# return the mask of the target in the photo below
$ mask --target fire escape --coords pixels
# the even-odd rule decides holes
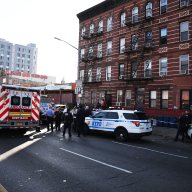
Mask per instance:
[[[102,59],[102,46],[100,50],[98,50],[98,41],[101,37],[103,34],[103,27],[98,27],[98,29],[95,29],[93,28],[84,32],[82,35],[82,39],[85,40],[85,53],[81,55],[81,62],[84,63],[84,75],[83,84],[95,84],[101,83],[101,72],[97,71],[97,61],[98,61]],[[96,71],[95,72],[95,73],[92,72]]]
[[[150,80],[152,80],[151,60],[152,52],[154,48],[154,44],[152,38],[152,21],[153,23],[152,8],[148,8],[140,14],[133,14],[129,15],[126,19],[126,24],[129,28],[132,34],[130,43],[126,45],[126,51],[125,51],[128,57],[127,76],[126,80],[129,81],[137,81],[141,83],[141,81],[145,83]]]

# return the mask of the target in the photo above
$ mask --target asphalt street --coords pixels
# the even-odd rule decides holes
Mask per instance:
[[[165,138],[160,134],[144,137],[140,140],[131,140],[122,143],[117,141],[110,135],[93,133],[85,137],[78,138],[75,134],[71,139],[66,135],[64,139],[61,132],[48,132],[43,128],[39,134],[34,131],[29,132],[25,135],[14,133],[1,133],[0,138],[0,165],[0,184],[9,192],[16,192],[14,191],[25,192],[35,191],[44,192],[61,192],[65,191],[70,192],[77,192],[81,191],[86,192],[95,191],[104,192],[109,191],[122,192],[129,191],[137,192],[162,191],[167,192],[171,191],[178,192],[182,191],[191,192],[192,152],[191,143],[174,142],[172,137]]]

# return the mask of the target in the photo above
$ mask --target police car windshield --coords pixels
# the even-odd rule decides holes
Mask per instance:
[[[137,112],[133,113],[123,113],[123,115],[125,118],[125,119],[140,120],[144,120],[148,119],[145,113],[141,112]]]

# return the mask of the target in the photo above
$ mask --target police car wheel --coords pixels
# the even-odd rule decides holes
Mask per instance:
[[[117,129],[115,132],[115,136],[118,141],[126,141],[128,139],[128,135],[127,131],[126,131],[123,129]]]

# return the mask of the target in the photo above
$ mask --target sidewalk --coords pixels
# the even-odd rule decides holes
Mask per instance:
[[[177,128],[163,127],[154,126],[153,128],[153,132],[152,135],[160,136],[166,139],[174,139],[176,135],[177,131]]]

